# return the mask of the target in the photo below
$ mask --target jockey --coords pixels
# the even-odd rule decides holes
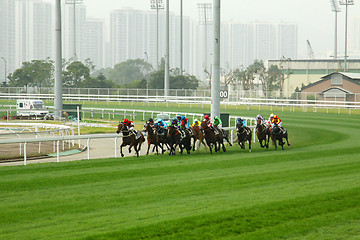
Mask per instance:
[[[215,115],[213,123],[215,127],[221,128],[222,126],[222,122],[220,118],[216,116]]]
[[[157,122],[157,130],[158,132],[164,129],[167,129],[167,123],[161,119],[158,119]]]
[[[261,124],[265,124],[266,126],[266,122],[267,123],[263,117],[263,115],[262,117],[259,113],[256,117],[256,120],[260,120],[261,122]]]
[[[251,130],[247,127],[246,123],[247,122],[243,119],[239,117],[238,119],[237,117],[237,124],[239,124],[244,127],[244,128],[247,132],[248,135],[250,131]]]
[[[181,115],[179,114],[177,114],[176,117],[178,124],[179,127],[181,123]]]
[[[129,131],[134,131],[134,129],[135,123],[132,121],[127,120],[129,119],[124,119],[123,124],[124,122],[124,124],[127,128]]]
[[[201,125],[200,121],[197,119],[195,119],[192,125],[192,127],[200,127]]]
[[[247,127],[246,122],[245,120],[239,117],[238,119],[237,117],[237,124],[241,124],[240,125],[246,128]]]
[[[212,125],[209,115],[205,115],[204,117],[204,121],[208,127],[212,127]]]
[[[215,115],[213,123],[215,131],[217,132],[215,133],[219,133],[216,131],[218,130],[222,131],[222,122],[220,118],[216,116]]]
[[[181,116],[181,120],[180,125],[182,129],[185,129],[189,128],[189,121],[185,116]]]
[[[273,117],[274,117],[274,115],[272,112],[269,117],[268,122],[269,128],[271,126]]]
[[[271,121],[271,128],[273,129],[276,125],[280,127],[281,130],[283,130],[281,124],[282,122],[280,118],[276,115],[274,115]]]
[[[148,123],[149,121],[150,126],[154,126],[154,122],[153,118],[149,118]]]

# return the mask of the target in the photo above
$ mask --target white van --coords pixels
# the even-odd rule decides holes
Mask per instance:
[[[39,116],[43,117],[48,114],[49,114],[48,108],[47,108],[42,100],[29,100],[25,99],[27,100],[17,100],[17,105],[16,103],[17,109],[17,116]]]

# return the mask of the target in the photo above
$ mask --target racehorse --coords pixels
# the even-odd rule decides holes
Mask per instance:
[[[233,144],[229,141],[228,136],[228,131],[224,131],[223,129],[219,129],[217,125],[214,125],[214,127],[218,132],[221,131],[223,139],[225,139],[228,143],[231,147],[232,145]]]
[[[169,143],[168,139],[170,138],[168,138],[167,129],[162,127],[160,128],[158,128],[157,132],[159,144],[163,151],[162,154],[165,150],[165,146],[166,147],[168,151],[170,148],[168,144]]]
[[[169,139],[170,151],[169,155],[175,155],[176,149],[176,147],[180,144],[181,134],[178,130],[174,125],[171,125],[168,127],[169,131]]]
[[[183,136],[180,140],[179,146],[180,148],[180,154],[184,153],[183,152],[183,149],[186,149],[187,153],[190,154],[191,148],[191,134],[190,129],[185,129],[180,131],[183,131]]]
[[[121,145],[120,146],[120,152],[122,157],[124,157],[122,150],[123,147],[129,145],[129,153],[131,153],[131,148],[134,147],[137,157],[139,157],[139,153],[141,149],[141,144],[146,140],[141,132],[138,132],[139,136],[138,138],[136,135],[137,134],[132,131],[129,131],[123,122],[120,122],[118,125],[117,131],[115,131],[119,134],[121,131],[123,135],[123,141]]]
[[[193,126],[192,128],[194,143],[193,147],[193,151],[195,151],[195,145],[197,140],[199,140],[198,148],[198,152],[200,150],[201,142],[205,147],[205,148],[207,147],[204,141],[204,135],[202,131],[201,131],[199,126]]]
[[[238,143],[241,148],[241,149],[245,149],[245,142],[248,141],[249,145],[249,152],[251,152],[251,146],[252,132],[250,128],[246,127],[245,128],[242,124],[238,123],[236,126],[237,135],[238,141]]]
[[[152,127],[148,121],[144,126],[144,131],[146,131],[148,133],[147,138],[148,147],[146,155],[148,156],[150,147],[152,144],[155,145],[156,150],[156,154],[158,154],[158,146],[161,147],[162,150],[162,154],[164,152],[163,148],[162,148],[159,143],[159,139],[157,134],[155,130]]]
[[[277,140],[279,144],[282,148],[282,150],[284,149],[283,146],[285,143],[283,140],[283,138],[285,138],[288,146],[290,146],[290,144],[288,140],[288,133],[286,129],[284,128],[283,127],[284,133],[276,123],[272,131],[272,137],[275,148],[276,151],[277,147],[277,142],[276,142]]]
[[[269,146],[270,135],[270,131],[269,128],[260,120],[262,119],[257,119],[256,131],[258,140],[262,148],[266,147],[267,149]],[[263,142],[264,140],[264,144],[263,146]]]
[[[220,151],[220,150],[222,146],[223,151],[226,152],[226,149],[223,142],[222,132],[218,130],[218,134],[215,134],[214,130],[209,127],[206,123],[207,122],[202,121],[201,124],[201,131],[203,131],[206,142],[210,150],[211,155],[212,153],[212,148],[214,145],[215,151],[215,152]]]

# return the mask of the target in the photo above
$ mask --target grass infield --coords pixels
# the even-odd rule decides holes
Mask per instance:
[[[228,147],[226,152],[210,154],[205,149],[182,156],[147,156],[111,159],[103,159],[9,167],[0,167],[0,239],[187,239],[360,239],[360,123],[358,115],[304,112],[278,112],[289,132],[290,147],[284,146],[285,150],[262,149],[254,142],[252,152],[240,150],[239,146]],[[256,116],[258,109],[243,110],[227,109],[231,115]],[[265,109],[260,112],[267,117],[271,109]],[[204,112],[192,107],[191,111]]]

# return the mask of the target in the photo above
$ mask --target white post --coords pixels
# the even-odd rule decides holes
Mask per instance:
[[[90,157],[90,139],[87,139],[87,158],[89,161]]]
[[[167,0],[166,9],[166,46],[165,65],[165,70],[164,89],[164,94],[165,100],[169,95],[170,82],[169,61],[169,37],[170,39],[169,32],[169,0]]]
[[[24,145],[24,165],[27,165],[27,142],[25,142]]]
[[[58,139],[57,144],[57,162],[60,162],[60,145],[59,147],[60,142]]]

